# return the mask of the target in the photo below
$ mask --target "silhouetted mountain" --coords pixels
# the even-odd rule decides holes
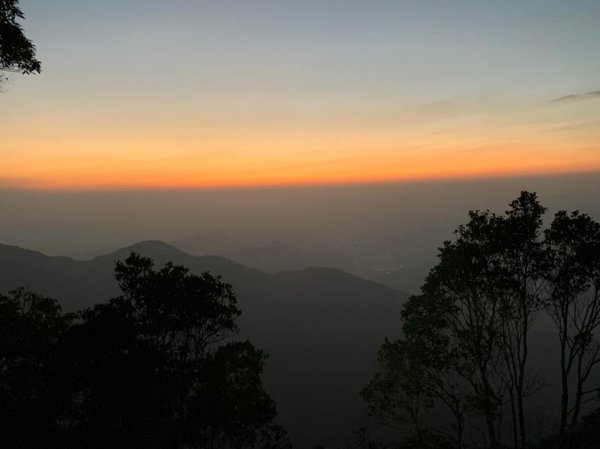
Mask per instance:
[[[311,447],[317,443],[332,443],[348,436],[354,426],[359,426],[364,420],[364,409],[358,393],[371,376],[377,350],[385,336],[397,337],[400,322],[398,313],[405,294],[336,269],[314,268],[270,274],[217,256],[193,256],[159,241],[146,241],[88,261],[78,261],[63,257],[51,257],[17,247],[0,245],[0,293],[24,284],[31,290],[59,299],[67,311],[84,307],[120,294],[113,276],[114,261],[123,259],[133,251],[154,259],[158,266],[168,261],[187,266],[194,274],[206,271],[222,275],[224,281],[232,284],[238,296],[242,315],[240,320],[241,338],[247,338],[270,354],[264,377],[271,394],[279,403],[282,424],[286,426],[298,447]]]
[[[234,261],[269,272],[276,272],[288,270],[300,270],[317,266],[324,266],[343,270],[362,278],[372,280],[392,288],[413,293],[417,293],[431,267],[435,264],[433,259],[414,264],[400,263],[399,253],[381,249],[376,245],[357,245],[352,242],[340,248],[330,246],[278,240],[257,245],[231,236],[223,231],[196,235],[189,239],[173,242],[174,246],[188,253],[198,255],[219,255]]]
[[[243,264],[259,268],[266,271],[275,272],[285,270],[296,270],[306,268],[312,265],[322,265],[323,263],[315,263],[310,254],[300,250],[280,241],[276,241],[255,247],[240,250],[229,254],[229,257]]]
[[[196,255],[219,255],[243,264],[271,272],[276,272],[284,270],[299,270],[314,266],[327,266],[353,272],[355,267],[354,255],[340,251],[335,248],[323,245],[307,244],[277,240],[264,243],[259,243],[252,241],[247,241],[235,238],[224,232],[213,232],[198,235],[192,238],[173,242],[174,246],[188,253]]]
[[[255,244],[232,237],[229,233],[221,231],[216,231],[197,234],[192,237],[172,242],[174,246],[194,255],[211,255],[215,254],[224,255],[250,248]]]

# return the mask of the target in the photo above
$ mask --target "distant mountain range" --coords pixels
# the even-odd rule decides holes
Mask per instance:
[[[301,270],[309,267],[322,266],[335,268],[346,271],[364,279],[372,280],[396,289],[417,294],[434,261],[430,260],[413,264],[400,263],[397,254],[388,250],[383,250],[371,245],[358,245],[353,242],[341,242],[336,246],[303,242],[275,241],[257,242],[238,239],[225,232],[220,231],[199,234],[193,237],[172,242],[172,245],[190,254],[199,255],[219,255],[234,261],[269,272],[276,272],[284,270]]]
[[[132,251],[151,258],[160,266],[168,261],[187,266],[194,273],[206,271],[222,275],[224,281],[232,284],[237,294],[242,312],[240,320],[241,338],[247,338],[270,355],[264,377],[268,390],[279,403],[282,424],[287,427],[297,448],[312,447],[317,444],[340,445],[365,419],[364,407],[358,393],[369,379],[374,367],[377,350],[384,338],[398,336],[400,328],[399,309],[408,295],[380,284],[366,280],[338,269],[326,268],[309,268],[271,273],[248,267],[220,256],[194,256],[159,241],[145,241],[87,261],[79,261],[63,257],[49,257],[37,252],[0,244],[0,293],[22,285],[39,293],[59,299],[66,310],[74,310],[107,300],[119,294],[113,271],[115,261],[125,259]],[[259,254],[269,253],[271,262],[279,252],[289,261],[289,249],[284,245],[270,245]],[[246,254],[254,254],[250,248]]]
[[[315,266],[324,266],[336,268],[350,272],[354,270],[354,254],[343,249],[313,243],[309,244],[302,242],[246,240],[236,238],[225,232],[220,231],[198,234],[189,238],[172,242],[172,245],[188,253],[196,255],[219,255],[243,264],[270,272],[276,272],[286,270],[298,270]]]

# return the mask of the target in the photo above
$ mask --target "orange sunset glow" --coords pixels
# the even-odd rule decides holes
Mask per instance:
[[[491,155],[481,156],[478,150],[455,151],[449,164],[443,164],[444,151],[423,158],[417,155],[379,161],[366,157],[347,158],[342,161],[333,159],[320,161],[319,167],[313,161],[298,160],[279,165],[262,164],[251,161],[241,161],[237,166],[225,167],[216,160],[197,161],[168,159],[162,164],[142,164],[130,158],[99,159],[95,164],[67,161],[62,165],[49,164],[36,168],[29,166],[20,173],[16,167],[5,181],[7,186],[34,188],[65,189],[74,188],[78,189],[101,188],[105,189],[136,188],[179,188],[234,187],[321,184],[387,182],[413,180],[454,179],[529,174],[550,174],[586,172],[600,168],[600,156],[592,152],[575,157],[567,150],[552,151],[545,148],[536,152],[536,157],[523,158],[518,152],[496,151]]]
[[[510,35],[491,24],[490,10],[478,9],[468,31],[453,12],[445,22],[435,18],[433,6],[394,12],[376,10],[314,9],[313,14],[330,14],[331,23],[326,26],[283,8],[248,10],[192,7],[167,13],[153,2],[145,15],[125,23],[107,40],[104,15],[82,26],[66,27],[68,17],[43,22],[42,15],[55,14],[39,4],[27,18],[46,66],[39,76],[11,78],[1,94],[0,186],[39,189],[140,189],[359,183],[600,171],[600,96],[585,48],[594,39],[584,39],[558,28],[552,35],[541,24],[515,29]],[[185,62],[175,68],[154,64],[157,52]],[[414,13],[437,32],[429,35],[407,18]],[[556,55],[545,40],[572,46],[572,51]],[[159,38],[152,25],[158,16],[165,19],[163,40]]]
[[[1,182],[3,186],[58,189],[180,188],[355,183],[558,173],[600,170],[600,152],[592,142],[600,141],[600,132],[593,128],[556,126],[557,116],[547,117],[543,108],[527,111],[526,124],[520,125],[504,111],[472,111],[465,119],[458,108],[458,117],[431,118],[427,113],[402,115],[389,124],[353,123],[353,117],[341,115],[346,120],[336,121],[329,118],[323,123],[307,120],[299,124],[290,121],[224,124],[215,122],[196,127],[191,123],[144,123],[138,119],[132,120],[129,130],[118,126],[126,117],[108,118],[98,123],[55,117],[47,125],[41,116],[33,125],[16,126],[4,134],[4,152]],[[581,105],[568,106],[560,111],[570,120],[568,113],[581,113]],[[481,114],[492,118],[484,122]]]

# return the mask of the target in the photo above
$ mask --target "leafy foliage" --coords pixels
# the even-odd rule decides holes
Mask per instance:
[[[18,23],[18,19],[23,19],[24,15],[19,7],[18,0],[0,0],[0,70],[15,71],[25,74],[36,73],[40,73],[41,69],[41,63],[35,58],[35,47],[31,41],[24,35],[22,26]]]
[[[71,317],[62,315],[57,301],[34,294],[22,289],[9,292],[8,296],[0,295],[0,405],[0,447],[48,447],[45,442],[51,440],[57,435],[53,420],[59,402],[56,391],[52,388],[55,383],[57,354],[55,350],[69,326]]]
[[[122,291],[121,296],[73,315],[62,315],[56,302],[21,290],[0,299],[1,340],[0,353],[1,368],[0,397],[6,405],[0,413],[0,443],[2,447],[117,448],[255,448],[273,449],[289,447],[285,431],[273,422],[277,414],[276,405],[264,389],[260,377],[266,356],[247,341],[229,341],[237,332],[235,320],[240,314],[231,286],[207,273],[197,277],[183,267],[169,264],[156,271],[151,260],[132,254],[126,261],[117,263],[116,276]]]
[[[529,447],[531,433],[527,427],[525,400],[540,386],[529,364],[529,334],[534,320],[542,313],[548,313],[555,322],[560,345],[562,384],[559,439],[560,447],[574,447],[580,427],[580,417],[586,403],[598,395],[599,389],[586,387],[592,371],[600,362],[600,345],[594,337],[600,323],[600,225],[584,214],[558,211],[549,229],[542,229],[545,210],[534,193],[522,192],[503,216],[486,211],[470,211],[468,223],[457,227],[454,241],[446,241],[439,250],[439,263],[431,270],[419,294],[411,297],[402,310],[404,337],[396,342],[385,341],[379,353],[379,370],[363,392],[371,413],[408,434],[407,440],[424,431],[444,439],[449,426],[453,429],[455,447],[463,447],[467,416],[472,430],[485,429],[486,435],[470,442],[494,448],[505,446],[519,448]],[[442,409],[451,412],[453,423],[431,419],[417,419],[420,409],[435,418]]]

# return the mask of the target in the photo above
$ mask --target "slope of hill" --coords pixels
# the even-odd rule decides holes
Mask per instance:
[[[173,246],[193,255],[221,255],[231,260],[269,272],[276,272],[284,270],[298,270],[314,266],[324,266],[333,267],[352,272],[355,267],[354,259],[355,255],[341,251],[335,248],[324,245],[303,243],[298,241],[292,242],[279,240],[273,241],[248,241],[237,239],[224,232],[215,232],[211,233],[199,234],[191,238],[172,242]]]
[[[223,279],[234,286],[243,313],[240,319],[241,338],[247,338],[269,354],[264,378],[269,391],[279,404],[282,423],[288,428],[297,448],[311,447],[316,444],[339,445],[364,419],[364,410],[358,393],[368,380],[374,367],[376,351],[385,336],[393,337],[398,334],[400,322],[398,312],[406,295],[379,284],[365,280],[336,269],[316,268],[270,274],[217,256],[192,256],[162,242],[146,241],[88,261],[79,261],[62,257],[53,257],[11,246],[0,245],[0,293],[22,285],[34,291],[59,299],[68,311],[98,303],[119,294],[113,275],[114,261],[123,259],[133,251],[154,259],[159,266],[168,261],[187,266],[194,273],[206,271],[222,275]]]
[[[406,292],[418,293],[430,268],[436,263],[434,259],[414,262],[406,261],[402,262],[401,251],[382,250],[382,245],[357,245],[350,243],[342,247],[321,244],[284,241],[250,242],[234,238],[222,231],[213,233],[199,234],[194,237],[173,242],[173,246],[190,254],[199,255],[220,255],[230,260],[268,272],[278,272],[284,270],[300,270],[315,266],[324,266],[341,269],[364,279],[368,279]]]

